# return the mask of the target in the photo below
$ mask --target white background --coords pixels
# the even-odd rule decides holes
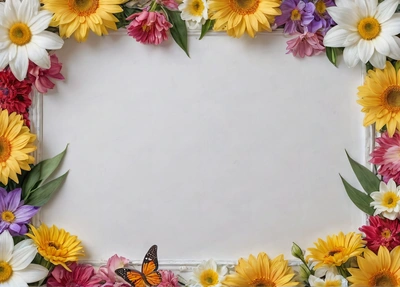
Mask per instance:
[[[89,260],[103,260],[116,253],[132,259],[141,259],[152,244],[159,244],[159,259],[234,259],[263,251],[273,256],[283,253],[290,259],[290,250],[293,240],[304,248],[311,247],[316,240],[341,231],[356,231],[363,223],[363,214],[348,199],[339,177],[340,172],[353,184],[357,183],[345,156],[345,148],[358,161],[364,161],[365,131],[362,125],[361,107],[356,102],[357,86],[362,83],[362,68],[348,69],[343,63],[336,69],[323,55],[300,60],[284,53],[287,39],[280,32],[258,35],[256,39],[234,39],[222,34],[213,34],[198,42],[198,35],[191,35],[189,40],[190,58],[171,40],[158,47],[141,45],[121,31],[106,37],[90,37],[88,42],[79,45],[71,38],[57,54],[64,64],[63,73],[67,80],[57,83],[56,89],[44,97],[44,129],[43,158],[48,158],[60,152],[69,143],[68,153],[59,173],[71,170],[61,190],[42,211],[41,220],[49,225],[56,224],[82,239]]]

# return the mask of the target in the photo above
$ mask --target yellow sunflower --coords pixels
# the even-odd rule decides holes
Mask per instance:
[[[361,234],[351,232],[345,235],[341,231],[338,235],[328,236],[326,241],[319,239],[317,243],[314,244],[316,248],[308,248],[308,250],[311,254],[306,257],[307,260],[311,260],[317,263],[315,267],[317,269],[321,267],[327,267],[340,266],[348,261],[352,257],[360,255],[364,250],[364,242],[361,237]]]
[[[36,150],[36,146],[32,143],[37,139],[35,135],[30,133],[29,127],[25,126],[22,116],[15,113],[16,112],[9,114],[7,110],[0,110],[0,180],[2,184],[7,185],[9,178],[19,184],[17,174],[21,174],[21,170],[30,170],[29,164],[34,163],[34,158],[28,154]]]
[[[256,32],[265,30],[267,31],[271,31],[271,24],[273,24],[275,20],[275,16],[281,15],[281,10],[279,9],[281,0],[209,0],[209,15],[211,19],[216,20],[214,26],[214,31],[227,31],[228,35],[239,38],[246,32],[252,37],[254,37]]]
[[[390,62],[386,62],[386,66],[383,70],[377,69],[373,70],[369,70],[363,86],[358,87],[359,92],[358,93],[359,100],[357,102],[364,107],[361,111],[365,113],[364,126],[368,126],[375,123],[378,131],[384,126],[386,125],[389,136],[392,137],[396,130],[396,126],[400,130],[400,74],[393,66]]]
[[[349,268],[348,270],[352,276],[346,278],[353,284],[350,286],[400,286],[400,246],[395,247],[390,253],[386,247],[381,246],[376,254],[370,250],[366,249],[364,253],[364,257],[358,256],[357,261],[359,268]]]
[[[84,256],[83,248],[81,245],[81,241],[75,236],[71,235],[63,229],[59,229],[54,225],[50,228],[45,225],[46,224],[42,224],[37,230],[34,226],[30,225],[31,233],[25,235],[33,240],[38,249],[38,253],[46,259],[55,265],[61,265],[69,271],[71,271],[66,264],[68,262],[74,262],[78,260],[78,256]]]
[[[128,0],[40,0],[44,4],[43,8],[54,13],[54,16],[50,25],[55,27],[59,26],[60,36],[69,38],[74,33],[75,39],[79,42],[83,42],[87,40],[89,29],[99,36],[108,34],[107,28],[114,30],[118,30],[115,23],[119,20],[112,14],[124,11],[119,5],[124,3]]]
[[[288,266],[288,262],[284,258],[282,254],[271,260],[265,252],[260,252],[257,257],[250,255],[248,260],[242,259],[244,258],[239,259],[238,264],[235,268],[236,273],[231,275],[226,276],[223,282],[224,285],[239,287],[245,287],[250,286],[254,287],[259,286],[271,287],[282,286],[296,286],[299,282],[293,282],[292,279],[295,275],[291,268]]]

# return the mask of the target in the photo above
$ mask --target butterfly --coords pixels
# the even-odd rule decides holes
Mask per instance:
[[[123,268],[116,269],[115,272],[118,275],[133,286],[135,287],[158,286],[161,282],[161,274],[157,271],[158,267],[157,249],[157,245],[153,245],[148,251],[145,256],[141,268],[141,272],[133,269]]]

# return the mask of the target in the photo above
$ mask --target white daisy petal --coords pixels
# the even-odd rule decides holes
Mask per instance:
[[[390,48],[389,43],[391,36],[388,36],[389,39],[386,39],[386,35],[380,35],[375,39],[371,40],[371,41],[377,52],[382,53],[380,54],[388,55],[390,52]],[[384,38],[384,39],[380,39],[380,38]],[[396,43],[393,44],[397,45],[396,44]],[[394,40],[392,41],[394,42]]]
[[[358,52],[358,46],[356,45],[352,45],[354,46],[346,47],[343,52],[343,57],[345,62],[347,66],[351,68],[356,66],[360,60],[360,58]]]
[[[44,31],[39,34],[35,35],[32,36],[32,38],[31,42],[36,44],[40,47],[44,49],[52,50],[59,49],[63,46],[64,42],[59,36],[53,33],[46,31]]]
[[[381,33],[392,35],[396,35],[400,33],[400,14],[395,14],[391,19],[381,24]]]
[[[37,250],[36,246],[32,243],[29,245],[24,246],[22,245],[18,246],[18,244],[15,246],[12,258],[9,262],[13,269],[13,270],[18,271],[25,269],[32,261],[36,255],[37,251]]]
[[[4,230],[2,234],[0,234],[0,261],[8,262],[10,260],[14,246],[13,240],[11,235],[9,234],[8,230]]]
[[[346,8],[332,7],[328,7],[327,10],[329,14],[339,26],[347,30],[353,31],[357,31],[357,28],[358,16],[353,10]]]
[[[335,26],[328,31],[324,38],[323,42],[324,46],[329,47],[345,47],[344,44],[350,32],[338,26]]]
[[[28,286],[27,282],[24,282],[23,278],[17,274],[13,274],[13,275],[7,282],[3,282],[2,284],[7,283],[10,285],[4,285],[6,287],[10,286],[11,287],[17,287],[15,286],[22,287],[28,287]],[[3,284],[2,286],[3,287]]]
[[[365,17],[369,16],[373,16],[371,14],[374,12],[378,4],[378,0],[356,0],[355,3],[361,13],[361,15]]]
[[[37,34],[43,31],[48,28],[50,23],[53,16],[54,15],[50,12],[44,10],[39,12],[36,16],[32,17],[28,23],[28,25],[30,28],[33,35]],[[55,34],[53,33],[52,33],[50,34]]]
[[[28,58],[37,65],[45,69],[49,69],[51,65],[50,58],[46,50],[43,49],[33,42],[31,42],[31,43],[27,45]]]
[[[15,58],[9,62],[9,65],[11,70],[14,75],[19,81],[23,81],[26,76],[28,68],[29,63],[28,54],[25,46],[18,46],[17,49],[17,54]],[[9,45],[12,46],[14,45]]]
[[[44,267],[40,265],[36,264],[30,264],[25,269],[15,272],[18,275],[27,283],[31,283],[39,281],[45,278],[47,275],[49,271]]]
[[[358,43],[358,50],[359,56],[362,62],[365,63],[369,60],[374,52],[374,46],[372,41],[361,39]]]
[[[378,5],[376,14],[373,16],[381,23],[382,23],[386,21],[392,17],[396,10],[399,4],[399,1],[397,0],[385,0]]]
[[[9,53],[7,49],[6,49],[2,51],[0,51],[0,68],[1,70],[5,68],[8,65],[9,61]]]
[[[355,32],[348,34],[348,35],[345,40],[343,44],[344,48],[345,47],[351,46],[355,44],[359,41],[361,40],[361,36],[356,32]]]

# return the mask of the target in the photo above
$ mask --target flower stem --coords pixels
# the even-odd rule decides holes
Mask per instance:
[[[151,12],[155,11],[158,5],[157,0],[154,0],[150,8],[149,12]]]

